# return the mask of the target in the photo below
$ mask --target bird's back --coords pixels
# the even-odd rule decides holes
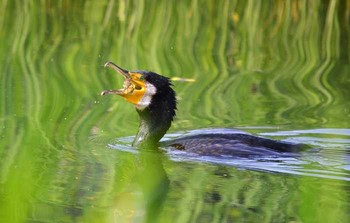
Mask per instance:
[[[214,134],[203,134],[193,135],[171,140],[162,142],[160,146],[172,149],[179,150],[206,156],[234,156],[238,157],[261,156],[270,156],[293,155],[303,150],[304,145],[300,144],[296,144],[259,137],[253,135],[241,133],[236,133],[232,134],[228,133],[222,134],[212,133]]]

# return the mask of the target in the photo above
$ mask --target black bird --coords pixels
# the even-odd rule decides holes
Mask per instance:
[[[197,154],[208,156],[236,156],[243,157],[259,155],[276,156],[299,152],[303,145],[279,141],[269,139],[255,136],[244,132],[233,132],[229,133],[225,132],[193,135],[163,142],[159,142],[170,127],[175,116],[176,106],[176,97],[169,78],[160,75],[153,72],[145,71],[128,71],[118,66],[111,62],[107,62],[104,67],[110,67],[114,69],[125,78],[123,88],[116,90],[107,90],[102,92],[101,95],[117,94],[121,96],[134,105],[140,117],[140,124],[138,132],[132,144],[134,147],[159,146],[177,150],[182,150]]]

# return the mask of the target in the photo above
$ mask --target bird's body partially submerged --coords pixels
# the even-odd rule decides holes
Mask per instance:
[[[299,145],[292,144],[259,137],[248,134],[240,133],[212,134],[196,135],[177,139],[163,142],[159,145],[159,141],[170,127],[175,115],[176,107],[175,91],[171,88],[171,83],[169,79],[156,73],[145,71],[128,71],[121,68],[109,61],[105,66],[111,67],[119,72],[125,78],[124,89],[103,91],[100,95],[116,94],[121,96],[134,105],[140,117],[140,124],[138,132],[132,145],[136,147],[153,146],[163,146],[208,156],[238,156],[261,155],[272,155],[295,152],[299,149]]]
[[[226,157],[232,157],[230,156],[238,157],[261,156],[288,156],[295,155],[303,146],[285,142],[277,141],[248,134],[249,133],[216,133],[210,134],[202,134],[187,136],[172,140],[161,142],[161,146],[172,149],[180,150],[205,156]]]

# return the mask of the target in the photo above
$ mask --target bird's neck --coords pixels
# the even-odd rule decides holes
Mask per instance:
[[[165,134],[170,127],[173,119],[175,115],[176,105],[175,95],[172,90],[166,94],[165,96],[163,92],[162,97],[155,96],[152,100],[152,102],[150,106],[142,110],[137,110],[140,118],[140,124],[138,132],[133,142],[133,146],[137,147],[146,146],[156,146],[159,141]]]

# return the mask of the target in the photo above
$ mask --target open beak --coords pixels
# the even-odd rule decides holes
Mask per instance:
[[[122,89],[114,90],[106,90],[102,92],[101,91],[101,95],[108,95],[112,94],[121,96],[127,101],[137,106],[138,106],[143,102],[142,99],[146,93],[147,88],[145,78],[144,80],[143,75],[137,72],[133,72],[129,71],[123,69],[111,62],[107,62],[104,67],[111,67],[124,77],[124,82],[123,87]]]
[[[114,94],[123,96],[124,95],[128,94],[133,91],[133,86],[131,83],[132,78],[129,72],[129,71],[126,70],[118,66],[112,62],[108,62],[103,66],[106,67],[110,67],[117,71],[120,74],[125,78],[124,82],[123,87],[122,89],[112,90],[106,90],[102,92],[101,91],[101,95],[105,95]]]

